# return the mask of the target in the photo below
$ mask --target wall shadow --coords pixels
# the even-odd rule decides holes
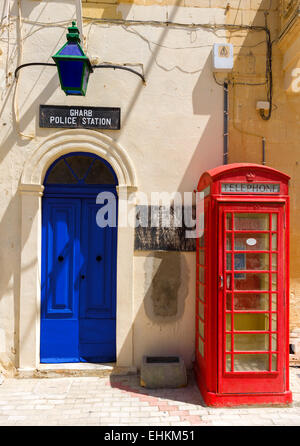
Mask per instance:
[[[165,324],[172,323],[180,319],[184,315],[185,302],[188,292],[189,270],[185,259],[180,252],[155,252],[146,254],[146,260],[144,264],[144,278],[146,290],[144,300],[144,305],[145,313],[149,320],[154,324]],[[186,283],[182,283],[181,278],[186,276]]]

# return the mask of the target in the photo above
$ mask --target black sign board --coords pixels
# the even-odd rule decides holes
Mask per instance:
[[[102,107],[69,106],[44,105],[40,105],[39,124],[40,127],[49,128],[77,128],[100,129],[120,130],[120,108]]]

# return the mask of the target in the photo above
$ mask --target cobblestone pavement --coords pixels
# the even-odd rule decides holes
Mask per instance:
[[[205,406],[202,399],[192,374],[189,377],[188,386],[184,388],[151,390],[140,387],[138,375],[122,376],[112,376],[103,378],[95,377],[81,377],[14,379],[5,379],[0,388],[0,426],[18,426],[22,425],[31,426],[57,426],[61,425],[96,426],[196,426],[255,426],[260,425],[295,426],[300,425],[300,367],[290,367],[291,388],[293,395],[293,405],[286,407],[250,407],[228,408],[213,408]]]

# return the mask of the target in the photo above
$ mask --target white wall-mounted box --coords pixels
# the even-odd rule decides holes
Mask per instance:
[[[256,110],[269,110],[270,108],[270,102],[268,101],[257,101],[256,106]]]
[[[213,72],[228,72],[232,71],[233,67],[233,45],[229,43],[216,43],[213,45],[212,58]]]

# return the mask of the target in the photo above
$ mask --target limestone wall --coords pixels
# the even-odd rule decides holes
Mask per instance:
[[[20,197],[18,186],[25,163],[45,139],[59,130],[39,128],[38,110],[39,104],[109,106],[121,107],[122,125],[119,131],[103,130],[104,134],[124,148],[130,156],[137,175],[138,190],[149,196],[154,191],[181,192],[194,191],[201,173],[223,163],[223,92],[222,83],[227,77],[219,73],[214,80],[211,68],[211,51],[213,43],[228,41],[234,44],[234,70],[227,79],[229,84],[229,162],[262,162],[262,137],[266,142],[266,164],[291,175],[291,300],[290,325],[292,330],[300,324],[300,221],[298,156],[299,132],[299,95],[286,92],[283,62],[288,46],[279,46],[278,38],[282,28],[282,3],[275,0],[188,0],[82,1],[83,42],[85,50],[94,63],[125,64],[145,74],[146,85],[135,75],[119,70],[96,70],[91,74],[86,97],[66,97],[59,87],[57,73],[55,67],[28,67],[20,70],[17,85],[13,73],[18,64],[32,62],[52,62],[51,56],[65,43],[66,28],[77,16],[76,1],[24,0],[20,3],[11,0],[8,20],[3,9],[0,33],[0,105],[1,109],[0,132],[0,262],[1,266],[0,289],[0,353],[17,366],[20,341],[19,321],[21,268],[20,257],[22,251]],[[132,296],[133,362],[139,366],[143,354],[182,354],[187,365],[191,366],[194,353],[195,253],[135,251]],[[266,32],[262,29],[267,24],[270,31],[272,46],[273,102],[271,119],[263,120],[256,109],[256,101],[267,99],[266,67],[267,59]]]

